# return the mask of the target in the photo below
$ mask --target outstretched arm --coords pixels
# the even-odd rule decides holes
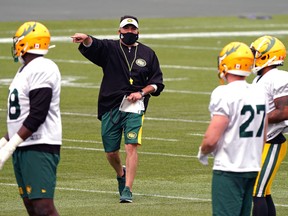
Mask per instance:
[[[72,36],[71,36],[73,44],[74,43],[83,43],[84,46],[90,46],[92,43],[92,39],[89,35],[82,33],[76,33]]]

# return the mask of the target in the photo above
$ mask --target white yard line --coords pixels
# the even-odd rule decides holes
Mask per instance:
[[[142,39],[168,39],[191,38],[195,38],[216,37],[242,37],[246,36],[250,37],[252,36],[273,35],[288,35],[288,31],[286,30],[276,30],[262,31],[258,30],[260,31],[245,31],[223,32],[205,32],[183,33],[174,33],[152,34],[141,34],[140,37]],[[52,42],[72,42],[71,36],[52,36],[51,39]],[[118,39],[118,35],[114,35],[97,35],[96,37],[100,39]],[[0,43],[12,43],[12,39],[10,38],[0,38]]]
[[[170,196],[155,194],[149,194],[137,193],[133,193],[133,195],[140,196],[153,197],[158,198],[162,198],[178,200],[186,200],[199,202],[211,202],[211,199],[207,199],[194,197],[188,197],[174,196]],[[78,189],[72,188],[56,187],[56,190],[64,191],[79,192],[93,193],[110,194],[118,194],[118,192],[109,191],[99,190]],[[5,183],[0,183],[1,186],[9,186],[17,187],[17,184]],[[279,207],[283,207],[288,208],[288,205],[286,204],[274,204]]]

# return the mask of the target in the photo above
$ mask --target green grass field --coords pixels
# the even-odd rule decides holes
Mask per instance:
[[[217,56],[223,46],[232,41],[240,41],[249,44],[262,34],[274,34],[288,46],[288,16],[274,16],[269,20],[243,19],[236,17],[186,18],[168,19],[140,19],[140,41],[148,45],[156,51],[162,66],[166,88],[160,97],[151,98],[144,124],[143,135],[143,145],[139,149],[139,167],[133,189],[134,200],[133,204],[120,204],[115,173],[107,162],[103,151],[100,134],[100,123],[97,119],[97,98],[102,74],[101,70],[84,59],[69,38],[76,32],[82,32],[92,35],[117,35],[118,20],[46,21],[42,21],[50,30],[56,48],[50,50],[47,56],[55,61],[61,70],[63,81],[61,100],[61,106],[63,126],[63,144],[58,172],[58,179],[55,197],[55,203],[61,216],[122,215],[183,215],[206,216],[211,215],[211,178],[213,158],[209,159],[210,164],[206,167],[201,165],[196,158],[198,148],[209,121],[208,105],[211,91],[219,84],[217,76]],[[0,22],[0,133],[4,134],[6,130],[5,120],[7,91],[9,80],[13,78],[19,64],[13,62],[11,55],[12,38],[9,44],[3,39],[12,37],[22,22]],[[23,216],[27,214],[19,196],[10,158],[0,173],[0,216]],[[273,185],[273,196],[279,216],[288,215],[288,165],[286,157]],[[150,33],[159,37],[152,39]],[[176,34],[176,37],[167,37],[172,34]],[[288,70],[287,65],[282,68]]]

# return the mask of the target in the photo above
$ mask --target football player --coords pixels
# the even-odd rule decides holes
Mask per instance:
[[[222,49],[218,58],[218,74],[220,79],[227,82],[229,84],[218,86],[212,93],[210,101],[209,108],[211,115],[211,120],[203,139],[198,154],[198,158],[202,164],[208,165],[208,155],[213,153],[214,157],[212,184],[212,207],[213,215],[233,215],[250,216],[252,205],[252,196],[253,188],[261,163],[261,156],[266,134],[266,126],[267,122],[266,113],[267,101],[263,90],[258,86],[246,83],[246,77],[250,75],[254,59],[253,55],[250,49],[246,44],[239,42],[231,42]]]
[[[281,163],[285,157],[287,149],[287,142],[283,132],[286,126],[285,122],[288,118],[288,72],[278,69],[278,66],[282,66],[286,57],[286,49],[283,43],[278,38],[271,36],[262,36],[254,41],[250,46],[255,58],[253,73],[258,74],[253,81],[255,84],[263,86],[267,94],[269,106],[268,111],[268,124],[267,139],[262,156],[262,167],[257,178],[253,193],[253,203],[254,201],[253,212],[253,216],[276,216],[276,211],[271,193],[271,187]]]
[[[57,168],[60,158],[60,147],[62,143],[62,129],[60,111],[59,105],[60,101],[61,76],[57,65],[52,61],[43,56],[47,54],[50,44],[50,34],[47,28],[42,24],[38,22],[31,21],[23,23],[16,32],[13,41],[12,53],[15,61],[19,61],[21,65],[16,74],[9,88],[9,92],[7,104],[7,126],[8,132],[0,141],[0,170],[12,153],[13,166],[20,195],[23,199],[24,204],[29,215],[38,216],[43,215],[58,216],[53,200],[56,184],[56,174]]]

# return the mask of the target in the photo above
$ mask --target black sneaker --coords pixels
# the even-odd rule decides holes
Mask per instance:
[[[123,169],[124,175],[121,177],[117,176],[118,186],[118,188],[120,196],[121,196],[123,190],[124,190],[126,182],[126,168],[123,164]]]
[[[132,203],[132,192],[131,192],[129,187],[127,185],[122,192],[122,194],[120,198],[120,203]]]

